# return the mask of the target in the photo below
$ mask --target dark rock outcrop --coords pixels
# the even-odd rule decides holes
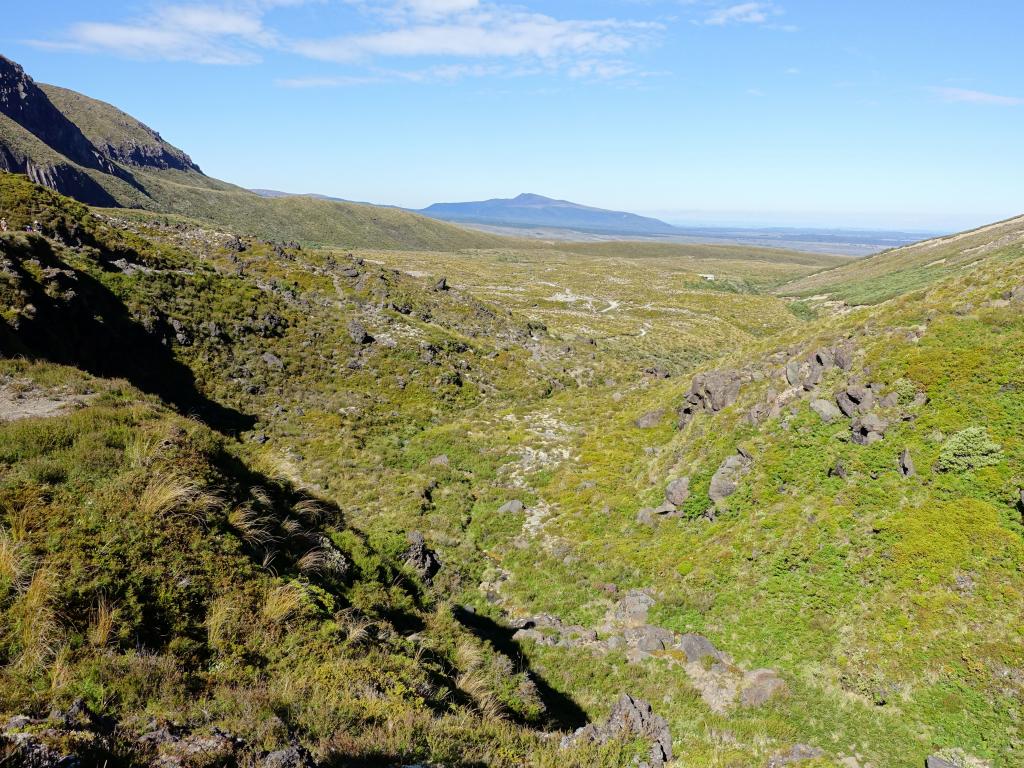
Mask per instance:
[[[423,534],[417,531],[409,532],[408,537],[410,544],[405,553],[405,563],[418,573],[423,580],[429,584],[442,566],[441,560],[435,551],[427,546]]]
[[[869,445],[883,439],[888,426],[888,422],[872,412],[854,420],[851,427],[851,434],[853,442],[859,445]]]
[[[638,738],[647,740],[652,744],[648,761],[640,764],[639,768],[661,768],[672,760],[672,741],[668,725],[664,718],[654,713],[650,704],[623,693],[615,703],[606,722],[600,725],[590,724],[563,738],[562,745],[568,747],[581,743],[589,743],[603,744],[617,740],[629,741]]]

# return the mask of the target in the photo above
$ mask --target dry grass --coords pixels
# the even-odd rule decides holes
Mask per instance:
[[[204,520],[206,513],[222,506],[221,497],[207,491],[195,481],[173,472],[155,472],[138,500],[138,509],[145,516],[158,517],[174,513],[190,515],[200,522]]]
[[[326,519],[328,512],[324,505],[313,499],[302,499],[292,507],[292,511],[295,515],[313,525],[319,525]]]
[[[20,591],[24,588],[24,581],[28,559],[26,552],[20,542],[13,537],[5,529],[0,529],[0,585],[6,585],[9,590]]]
[[[44,568],[40,568],[33,575],[28,587],[13,608],[18,643],[20,647],[20,663],[32,668],[41,668],[56,655],[59,644],[60,630],[52,603],[52,595],[54,587],[54,575]]]
[[[304,605],[305,595],[301,587],[295,584],[290,583],[269,589],[265,595],[262,610],[262,615],[273,624],[282,624],[300,613]]]
[[[231,527],[236,530],[244,541],[252,547],[264,547],[277,541],[272,532],[273,520],[269,517],[259,515],[250,505],[243,505],[232,508],[228,514],[228,522]]]
[[[125,457],[129,466],[135,469],[143,469],[149,467],[158,452],[159,443],[154,436],[144,433],[138,433],[125,448]]]
[[[224,649],[229,645],[232,637],[236,636],[243,625],[241,620],[245,610],[237,595],[226,594],[214,600],[211,604],[206,617],[206,623],[209,642],[212,648]]]
[[[116,620],[116,609],[105,596],[101,596],[98,601],[88,633],[89,643],[95,647],[104,647],[109,643]]]
[[[485,674],[480,669],[460,674],[456,681],[458,688],[471,699],[480,715],[486,719],[491,720],[503,719],[505,715],[504,710],[500,702],[493,692]]]

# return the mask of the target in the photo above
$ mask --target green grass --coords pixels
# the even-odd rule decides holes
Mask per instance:
[[[1024,316],[1000,297],[1021,280],[1020,254],[1001,245],[984,250],[969,269],[938,276],[882,305],[839,314],[819,300],[791,303],[768,292],[812,265],[601,249],[592,253],[514,246],[458,252],[361,249],[362,266],[337,249],[284,249],[250,240],[241,254],[226,248],[227,237],[174,220],[86,209],[12,177],[0,177],[0,205],[12,221],[41,220],[47,232],[78,233],[82,248],[15,233],[0,241],[10,269],[0,280],[7,341],[30,342],[39,314],[97,308],[98,285],[118,307],[191,373],[193,394],[255,418],[235,439],[187,417],[193,400],[155,397],[101,370],[104,358],[0,362],[0,384],[31,393],[95,392],[86,407],[55,418],[0,424],[0,571],[4,714],[45,710],[79,695],[130,725],[163,716],[199,729],[218,724],[269,750],[294,735],[337,761],[504,765],[629,765],[621,744],[601,756],[560,754],[541,732],[552,726],[523,674],[527,672],[598,718],[622,690],[647,699],[669,720],[680,765],[756,765],[800,742],[825,749],[824,766],[855,753],[874,766],[920,765],[931,752],[958,747],[1000,766],[1020,765],[1024,537],[1018,489],[1024,486]],[[746,668],[773,667],[786,679],[789,693],[761,709],[712,714],[682,669],[662,659],[630,665],[621,654],[525,644],[510,658],[456,621],[451,604],[467,604],[492,621],[545,611],[596,628],[613,602],[607,583],[655,592],[651,621],[677,631],[701,631]],[[851,443],[848,422],[823,423],[801,398],[756,428],[744,416],[771,388],[781,391],[784,361],[844,340],[857,351],[853,372],[828,371],[819,391],[824,398],[855,376],[898,394],[885,439],[869,447]],[[677,429],[672,422],[696,371],[725,365],[757,372],[736,405]],[[312,497],[328,512],[301,521],[326,536],[353,566],[344,579],[312,567],[289,519]],[[740,444],[755,456],[752,470],[712,523],[703,518],[711,475]],[[683,517],[651,528],[636,524],[637,509],[660,502],[668,477],[692,478]],[[410,530],[422,531],[445,565],[427,588],[400,562]],[[523,531],[526,516],[497,513],[510,498],[549,512],[535,536]],[[346,326],[357,318],[378,341],[365,347],[351,340]],[[634,419],[657,408],[668,412],[656,429],[639,430]],[[709,271],[745,289],[718,291],[698,276]],[[73,297],[49,269],[56,266],[78,275]],[[918,472],[904,479],[897,458],[908,448]],[[127,274],[110,265],[120,257],[147,268]],[[499,606],[480,587],[501,578]],[[257,549],[271,540],[280,551],[270,564]],[[672,370],[668,380],[644,374],[654,364]],[[828,476],[841,460],[848,479]],[[433,290],[442,274],[455,288]]]

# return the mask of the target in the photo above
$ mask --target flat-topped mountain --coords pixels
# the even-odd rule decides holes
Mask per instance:
[[[630,213],[592,207],[531,193],[525,193],[510,199],[493,199],[475,202],[437,203],[416,212],[423,215],[447,221],[509,226],[544,227],[619,234],[664,235],[677,233],[678,229],[663,221]]]

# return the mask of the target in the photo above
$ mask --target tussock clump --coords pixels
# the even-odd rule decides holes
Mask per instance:
[[[945,472],[964,472],[998,464],[1002,459],[1002,448],[991,439],[984,427],[971,427],[952,435],[942,446],[937,464],[939,470]]]

